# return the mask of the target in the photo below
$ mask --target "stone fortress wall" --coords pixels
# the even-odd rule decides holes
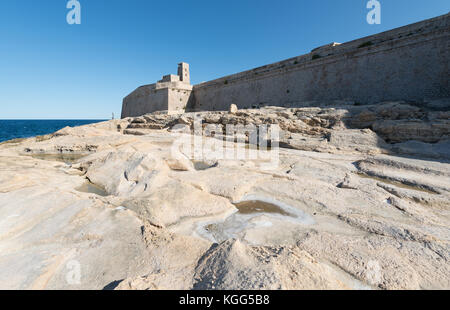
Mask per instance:
[[[316,101],[322,102],[339,100],[352,101],[363,104],[367,104],[391,100],[401,100],[419,102],[435,99],[450,97],[449,77],[450,29],[450,13],[438,17],[342,44],[332,43],[313,50],[307,54],[193,86],[183,81],[183,68],[187,70],[187,78],[189,78],[189,69],[187,64],[179,64],[179,76],[172,76],[172,80],[141,87],[125,98],[122,117],[135,116],[156,111],[168,111],[175,114],[184,111],[228,110],[231,104],[235,104],[240,108],[252,108],[268,106],[301,107],[305,102]]]
[[[187,106],[193,104],[189,102],[193,99],[192,92],[193,87],[190,83],[190,78],[189,65],[186,63],[180,63],[178,66],[178,75],[165,75],[161,80],[154,84],[146,85],[140,87],[124,98],[122,108],[122,118],[138,116],[157,111],[169,111],[172,113],[180,113],[184,112]]]

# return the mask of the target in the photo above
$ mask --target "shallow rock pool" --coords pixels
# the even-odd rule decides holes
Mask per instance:
[[[237,211],[221,221],[212,221],[199,223],[196,233],[200,236],[213,242],[221,242],[231,238],[242,239],[247,231],[257,229],[263,230],[279,224],[282,222],[288,222],[295,225],[310,225],[314,224],[314,220],[311,216],[297,208],[276,200],[264,197],[254,196],[246,196],[240,201],[234,203]]]

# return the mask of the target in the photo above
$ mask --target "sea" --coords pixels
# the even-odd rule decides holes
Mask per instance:
[[[25,138],[53,133],[63,128],[68,126],[73,127],[95,123],[101,122],[106,120],[0,120],[0,143],[9,140],[20,138]]]

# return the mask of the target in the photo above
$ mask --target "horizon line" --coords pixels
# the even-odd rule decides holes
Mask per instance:
[[[107,119],[99,118],[3,118],[5,119],[0,119],[0,121],[9,120],[76,120],[74,121],[79,120],[83,121],[86,120],[103,120],[101,121],[108,120],[113,120],[111,119],[105,118]],[[119,118],[114,118],[117,119],[121,119]]]

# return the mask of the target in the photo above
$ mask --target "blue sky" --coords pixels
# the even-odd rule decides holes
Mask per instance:
[[[81,0],[82,25],[67,25],[67,0],[0,0],[0,119],[110,119],[112,111],[120,117],[122,98],[140,85],[156,82],[164,74],[176,74],[178,62],[185,61],[191,64],[191,79],[194,84],[299,55],[307,53],[313,48],[332,42],[344,42],[447,13],[450,9],[450,2],[446,0],[381,0],[382,16],[381,25],[370,25],[366,23],[367,0],[279,0],[275,1],[257,0],[191,0],[154,1],[150,0]]]

